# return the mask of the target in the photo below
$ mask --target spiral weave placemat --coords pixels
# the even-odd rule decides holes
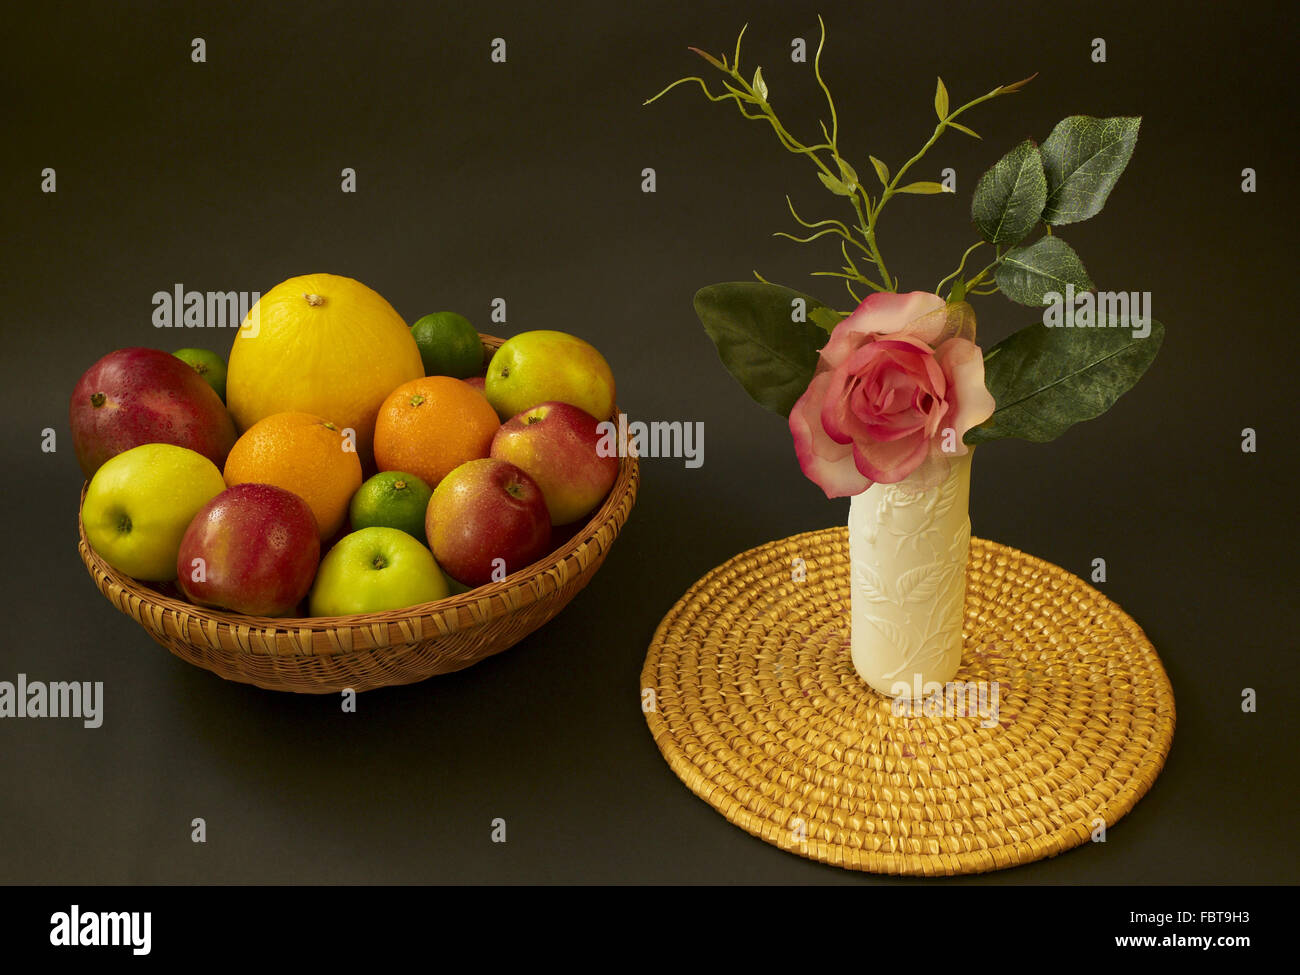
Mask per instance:
[[[1115,824],[1155,782],[1170,748],[1175,722],[1174,694],[1159,659],[1140,628],[1117,605],[1069,572],[1015,549],[982,539],[971,540],[962,665],[955,681],[986,682],[983,701],[972,688],[948,701],[948,715],[894,714],[890,699],[870,689],[855,673],[850,659],[848,538],[844,527],[792,536],[740,554],[699,580],[663,619],[652,641],[642,674],[642,702],[651,732],[670,766],[694,792],[742,829],[784,850],[845,868],[886,874],[947,875],[1000,869],[1060,854]]]

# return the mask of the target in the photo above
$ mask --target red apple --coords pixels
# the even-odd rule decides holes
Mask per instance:
[[[480,393],[485,395],[485,378],[481,376],[476,376],[462,380],[467,384],[474,388]]]
[[[75,388],[69,406],[74,451],[87,479],[107,460],[123,451],[147,443],[166,443],[188,448],[208,458],[221,470],[236,439],[235,425],[219,396],[194,368],[172,355],[159,350],[135,347],[118,350],[101,358],[84,373]]]
[[[309,505],[295,494],[269,484],[243,483],[223,491],[198,512],[182,537],[177,563],[178,585],[191,602],[257,616],[281,616],[292,613],[311,587],[320,558],[319,530]]]
[[[514,464],[484,457],[464,463],[445,476],[434,491],[426,512],[426,534],[435,558],[446,573],[465,586],[478,587],[523,568],[545,555],[550,549],[551,525],[543,494],[535,482]]]
[[[515,416],[500,427],[491,445],[490,456],[516,465],[536,481],[545,498],[552,524],[558,526],[575,522],[595,509],[613,486],[619,470],[618,456],[601,456],[597,449],[601,436],[597,419],[576,406],[553,401],[543,403]]]

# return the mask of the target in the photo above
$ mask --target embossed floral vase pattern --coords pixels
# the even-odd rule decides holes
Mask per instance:
[[[852,498],[848,523],[851,567],[852,661],[857,672],[873,689],[891,696],[919,697],[954,678],[960,664],[967,561],[970,543],[969,492],[972,451],[951,459],[947,476],[937,487],[921,491],[912,490],[906,481],[895,484],[877,484]]]

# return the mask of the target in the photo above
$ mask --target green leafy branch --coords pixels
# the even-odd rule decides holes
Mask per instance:
[[[971,219],[982,239],[966,251],[957,269],[939,282],[936,293],[951,281],[949,302],[1000,291],[1015,302],[1041,307],[1051,294],[1063,295],[1069,286],[1079,293],[1094,287],[1079,257],[1069,245],[1053,234],[1052,227],[1086,220],[1100,211],[1134,151],[1141,121],[1140,117],[1103,119],[1074,115],[1059,122],[1041,148],[1029,139],[1014,147],[981,177],[972,196]],[[986,243],[994,247],[993,261],[968,278],[964,267],[972,252]],[[1022,242],[1042,223],[1044,235],[1029,245]]]
[[[1037,308],[1095,288],[1079,257],[1053,228],[1088,219],[1100,212],[1134,151],[1141,119],[1070,116],[1059,123],[1041,146],[1027,139],[998,160],[979,180],[972,197],[971,220],[980,238],[965,250],[956,269],[938,283],[936,295],[948,286],[948,302],[1000,292],[1014,302]],[[1099,415],[1135,384],[1157,356],[1165,327],[1148,316],[1131,318],[1123,305],[1098,306],[1092,328],[1053,328],[1045,320],[1016,331],[984,354],[985,382],[997,405],[991,418],[964,435],[968,445],[1011,437],[1040,442],[1056,438],[1073,424]],[[840,270],[813,273],[841,278],[856,303],[855,283],[880,291],[898,291],[899,279],[887,269],[878,244],[878,221],[885,204],[896,195],[941,193],[947,188],[933,181],[903,182],[948,128],[980,138],[956,119],[975,106],[1023,87],[1031,78],[995,89],[953,110],[942,78],[937,83],[934,100],[937,123],[927,142],[895,172],[875,156],[867,156],[881,187],[875,193],[863,186],[853,165],[839,152],[839,115],[819,67],[826,31],[819,16],[822,31],[813,64],[815,78],[826,99],[831,124],[819,120],[821,141],[803,143],[786,128],[769,101],[770,91],[759,67],[748,81],[740,67],[742,28],[731,60],[691,48],[724,76],[716,93],[702,77],[681,78],[646,102],[650,104],[681,84],[697,83],[710,102],[733,101],[744,118],[768,123],[785,149],[811,159],[823,186],[852,206],[853,220],[803,218],[786,196],[792,218],[808,233],[801,236],[781,231],[777,235],[803,244],[836,237],[844,263]],[[758,282],[728,282],[700,289],[694,308],[725,366],[758,403],[785,416],[809,387],[828,336],[845,315],[807,295],[766,281],[755,272]],[[1042,236],[1029,240],[1041,225]]]
[[[796,212],[787,195],[787,203],[796,222],[815,233],[802,237],[779,231],[777,235],[803,244],[829,236],[838,236],[844,264],[839,270],[813,272],[815,276],[841,277],[852,299],[861,301],[852,284],[857,283],[878,291],[898,291],[899,279],[890,273],[880,252],[877,229],[881,212],[890,199],[900,194],[936,194],[949,191],[941,182],[924,180],[904,183],[904,178],[949,128],[979,139],[979,135],[956,119],[979,104],[1019,90],[1035,76],[999,87],[954,109],[950,109],[949,94],[941,78],[937,83],[934,102],[937,124],[923,147],[892,174],[889,166],[873,155],[868,157],[882,188],[876,196],[863,186],[853,165],[841,153],[838,145],[839,121],[834,99],[821,73],[820,62],[826,36],[825,24],[819,15],[820,37],[813,61],[814,77],[826,100],[831,126],[819,120],[822,142],[804,143],[789,132],[770,103],[768,86],[758,66],[748,81],[740,66],[742,41],[748,26],[741,29],[730,63],[725,53],[718,57],[693,47],[689,48],[725,76],[719,83],[723,90],[715,93],[701,76],[678,79],[644,103],[649,105],[680,85],[696,83],[710,102],[734,102],[744,119],[767,122],[786,151],[810,158],[824,187],[850,204],[855,218],[852,227],[837,219],[806,221]],[[859,261],[875,269],[862,269]]]

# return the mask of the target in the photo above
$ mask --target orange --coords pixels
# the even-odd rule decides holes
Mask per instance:
[[[481,393],[461,380],[444,376],[432,376],[408,382],[394,389],[379,409],[375,429],[375,458],[380,471],[398,470],[414,474],[433,488],[454,468],[467,461],[488,457],[492,440],[500,425],[496,412]]]
[[[233,342],[227,372],[227,405],[241,431],[265,417],[282,412],[303,412],[323,417],[344,429],[353,429],[360,458],[369,460],[376,412],[387,395],[399,384],[425,375],[420,351],[406,323],[387,300],[366,285],[348,277],[320,273],[290,278],[265,293],[246,317]]]
[[[352,496],[362,484],[362,468],[356,449],[336,424],[313,414],[286,412],[271,415],[255,423],[237,440],[226,461],[223,478],[228,486],[249,482],[274,485],[298,495],[307,503],[315,516],[322,541],[332,538],[343,525]]]

